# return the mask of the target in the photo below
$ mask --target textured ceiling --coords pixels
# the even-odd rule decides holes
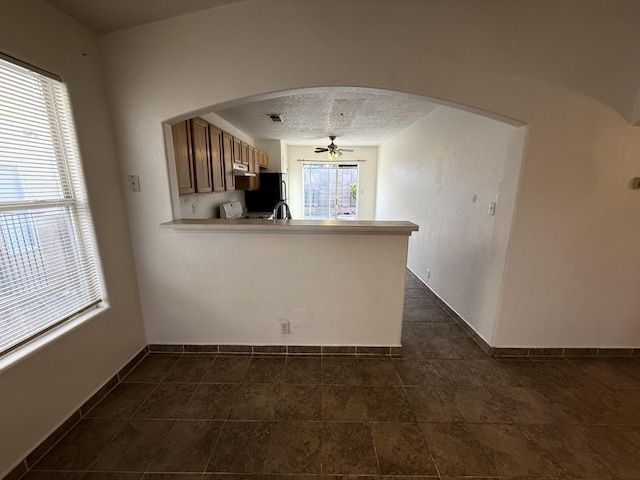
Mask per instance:
[[[119,30],[215,7],[226,4],[238,2],[243,0],[46,0],[51,4],[63,11],[99,35]]]
[[[392,137],[432,111],[437,105],[415,96],[382,90],[359,88],[322,87],[281,94],[271,98],[259,99],[218,110],[214,112],[255,139],[280,139],[289,144],[327,146],[329,134],[338,136],[336,143],[343,146],[352,145],[375,146]],[[276,124],[269,119],[268,114],[281,114],[284,122]]]

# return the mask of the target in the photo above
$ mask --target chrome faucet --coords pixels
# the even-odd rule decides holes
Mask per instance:
[[[273,220],[277,219],[278,210],[280,206],[284,206],[286,210],[286,214],[285,219],[290,220],[292,219],[291,213],[288,204],[284,201],[279,201],[275,206],[273,211],[272,218]]]

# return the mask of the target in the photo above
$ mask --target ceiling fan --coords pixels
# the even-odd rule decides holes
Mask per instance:
[[[344,149],[338,148],[334,141],[336,138],[335,134],[329,137],[332,142],[325,148],[319,147],[315,148],[314,153],[320,153],[327,152],[327,158],[332,159],[336,159],[344,153],[342,152],[353,152],[353,149]]]

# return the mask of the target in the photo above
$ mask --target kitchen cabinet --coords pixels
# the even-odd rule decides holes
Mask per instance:
[[[268,156],[263,152],[244,142],[203,119],[198,117],[184,121],[172,126],[172,130],[179,195],[240,190],[256,190],[260,188],[260,168],[268,167]],[[247,165],[249,173],[255,173],[253,177],[234,176],[234,163]]]
[[[236,177],[236,188],[239,190],[255,190],[259,189],[260,183],[258,157],[258,151],[253,147],[243,143],[243,155],[245,155],[248,162],[249,172],[251,173],[255,173],[255,176],[249,177]]]
[[[249,152],[249,145],[244,142],[241,142],[241,162],[246,165],[248,166],[250,165]]]
[[[223,131],[222,134],[222,157],[224,166],[225,186],[225,191],[231,191],[235,190],[235,176],[233,171],[234,153],[234,137],[228,133]]]
[[[195,182],[193,164],[191,156],[192,149],[191,144],[191,132],[190,123],[188,120],[179,123],[172,126],[172,133],[174,149],[176,170],[179,193],[181,195],[195,193]]]
[[[257,175],[254,177],[250,177],[250,190],[255,190],[260,188],[260,178],[259,155],[259,151],[250,146],[251,155],[250,153],[250,160],[249,171]]]
[[[259,154],[259,167],[266,168],[268,168],[269,165],[268,156],[266,153],[260,151]]]
[[[194,170],[196,193],[208,193],[213,191],[210,156],[210,150],[208,130],[208,122],[200,118],[195,118],[190,120],[191,124],[192,154]]]
[[[208,127],[209,137],[209,153],[211,165],[211,171],[213,191],[218,192],[225,191],[225,166],[223,157],[222,140],[222,130],[209,123]]]
[[[199,118],[193,119],[184,121],[172,126],[175,160],[179,194],[206,193],[213,192],[209,146],[208,122]]]
[[[236,163],[243,163],[242,154],[242,142],[238,139],[234,137],[233,138],[233,161]]]

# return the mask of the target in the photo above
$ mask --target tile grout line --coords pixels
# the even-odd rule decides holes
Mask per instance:
[[[415,413],[408,395],[407,396],[406,386],[400,374],[397,369],[395,362],[393,364],[401,384],[405,397],[408,403],[412,413],[415,419],[416,425],[420,424]],[[418,431],[417,433],[419,434],[423,441],[433,465],[436,471],[438,477],[441,477],[439,470],[432,452],[428,444],[427,440],[422,432],[416,427]]]
[[[216,439],[213,443],[210,454],[209,455],[207,461],[204,466],[201,478],[204,479],[207,472],[207,469],[216,450],[216,447],[221,437],[231,411],[232,405],[229,408],[220,428]],[[199,385],[195,392],[204,384],[202,381],[206,375],[206,371],[202,377]],[[215,358],[209,367],[208,371],[212,368],[215,362]],[[185,407],[185,411],[188,405],[192,400],[191,398]]]
[[[206,464],[204,470],[202,474],[202,478],[204,479],[209,465],[210,464],[225,427],[230,420],[231,411],[234,405],[230,405],[228,410],[224,419],[221,427]],[[240,394],[239,390],[244,383],[242,381],[247,373],[253,355],[250,355],[248,364],[242,375],[238,383],[236,395]],[[216,360],[214,360],[210,368],[212,368]]]
[[[375,439],[373,435],[372,424],[371,418],[369,412],[369,405],[367,401],[367,397],[363,380],[359,362],[357,362],[356,366],[360,383],[358,386],[360,390],[361,394],[363,398],[366,410],[366,424],[370,435],[376,461],[378,471],[378,475],[382,475],[382,471],[380,465],[380,461],[376,445]]]
[[[383,475],[381,470],[379,457],[374,436],[373,435],[372,426],[369,418],[368,409],[368,404],[367,406],[366,401],[365,399],[365,404],[367,407],[367,424],[373,447],[377,466],[379,475]],[[364,391],[364,386],[361,386],[361,390],[364,397],[365,392]]]
[[[217,446],[219,442],[225,427],[229,419],[233,405],[230,405],[225,417],[222,421],[222,424],[219,431],[217,436],[206,464],[202,473],[202,478],[204,479],[206,473],[209,465],[211,461],[216,450],[216,446]],[[211,369],[215,363],[215,359],[210,367]],[[246,372],[246,370],[243,375],[243,379]],[[237,385],[242,385],[242,383],[238,383]],[[241,387],[235,387],[239,389]],[[203,384],[201,381],[201,385]],[[248,370],[248,364],[247,367]]]
[[[199,382],[163,382],[167,384],[195,384],[197,386],[189,398],[180,412],[175,419],[147,419],[150,420],[175,420],[172,426],[159,444],[157,448],[144,471],[143,476],[147,474],[154,460],[158,454],[163,444],[174,430],[192,399],[202,382],[206,373],[213,365],[218,355],[216,353],[207,369],[202,375]],[[186,358],[183,352],[168,370],[159,382],[156,388],[158,388],[181,359]],[[152,391],[140,405],[136,410],[136,413],[144,403],[155,390],[155,387]],[[222,431],[222,426],[212,449],[213,450]],[[204,465],[204,470],[201,474],[201,477],[204,477],[208,463]],[[200,419],[192,421],[214,421],[216,420],[205,420]],[[167,473],[176,473],[174,472],[164,472]]]
[[[169,384],[196,384],[195,382],[163,382],[170,372],[184,355],[178,355],[178,359],[169,367],[164,375],[156,382],[127,382],[130,383],[156,383],[156,385],[143,400],[134,411],[131,416],[126,418],[123,427],[119,430],[98,455],[92,466],[96,464],[100,456],[113,441],[132,420],[159,421],[167,421],[174,420],[173,424],[163,438],[162,442],[160,442],[157,449],[154,454],[142,475],[146,475],[162,444],[169,436],[175,427],[182,413],[183,413],[191,399],[188,400],[177,418],[144,418],[142,417],[136,418],[135,415],[154,392],[160,387],[162,383]],[[162,355],[163,353],[169,356],[178,352],[155,352]],[[215,360],[215,356],[211,363]],[[201,384],[201,380],[197,385]],[[90,467],[87,471],[91,471]]]
[[[135,417],[135,414],[153,393],[161,384],[161,379],[149,393],[132,413],[131,416],[124,419],[125,420],[123,425],[113,436],[105,446],[100,451],[96,456],[95,460],[88,468],[84,473],[91,471],[91,467],[96,465],[100,457],[108,447],[112,444],[115,439]],[[123,380],[139,365],[140,361],[135,367],[131,369],[123,379]],[[135,383],[133,382],[123,382],[126,383]],[[135,419],[138,420],[147,420],[145,419]],[[146,469],[145,470],[142,476],[144,476]],[[167,375],[165,374],[162,378],[163,378]],[[144,382],[147,383],[153,383],[151,382]],[[160,419],[153,419],[156,420],[162,420]]]
[[[320,475],[322,476],[324,468],[323,456],[322,452],[323,442],[324,425],[323,420],[324,420],[323,409],[323,403],[324,385],[323,383],[324,377],[323,358],[321,354],[320,359],[320,373],[319,377],[320,399],[320,422],[321,420],[320,429]]]

